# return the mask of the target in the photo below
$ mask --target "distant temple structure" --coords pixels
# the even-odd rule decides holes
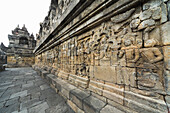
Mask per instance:
[[[12,29],[12,35],[8,35],[9,43],[8,47],[4,47],[6,46],[2,43],[1,44],[0,49],[6,53],[7,57],[7,67],[13,67],[28,66],[32,66],[30,65],[34,64],[34,56],[33,51],[36,45],[36,40],[34,39],[34,35],[29,33],[26,28],[24,24],[22,28],[19,28],[19,24],[13,31]]]

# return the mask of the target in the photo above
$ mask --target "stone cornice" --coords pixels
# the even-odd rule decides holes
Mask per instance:
[[[36,55],[41,53],[51,48],[52,48],[62,42],[73,37],[82,33],[99,25],[103,22],[107,20],[111,20],[109,19],[114,16],[124,12],[134,7],[136,7],[142,2],[144,2],[144,0],[109,0],[105,1],[103,0],[100,5],[95,7],[91,12],[87,14],[81,19],[76,23],[70,27],[66,28],[64,28],[64,25],[62,30],[60,26],[59,26],[48,36],[42,42],[34,51]],[[67,19],[71,19],[76,17],[73,14],[72,16]],[[82,10],[81,7],[77,10]],[[58,25],[60,25],[59,23]]]

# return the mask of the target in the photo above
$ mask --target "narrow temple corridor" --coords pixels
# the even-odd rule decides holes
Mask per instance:
[[[64,98],[57,94],[46,82],[46,81],[39,76],[37,74],[32,68],[12,68],[8,69],[7,67],[6,71],[0,72],[0,113],[74,113],[65,102]]]

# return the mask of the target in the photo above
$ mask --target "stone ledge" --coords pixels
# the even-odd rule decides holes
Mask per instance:
[[[83,108],[85,111],[86,112],[95,113],[99,113],[102,108],[106,105],[106,103],[102,101],[97,98],[94,97],[94,96],[90,96],[86,98],[83,100]]]
[[[90,96],[91,95],[87,93],[83,91],[82,91],[79,89],[75,89],[71,91],[70,92],[70,100],[74,103],[81,109],[83,109],[83,99],[84,99]]]
[[[92,92],[90,92],[88,91],[89,89],[87,89],[87,91],[84,89],[80,90],[81,87],[77,87],[73,85],[71,85],[68,81],[63,80],[52,74],[47,73],[47,71],[45,71],[35,66],[32,67],[39,73],[40,76],[48,80],[47,80],[53,88],[56,90],[59,94],[62,95],[68,102],[71,108],[72,107],[73,109],[76,112],[80,111],[81,112],[100,113],[100,112],[109,111],[110,109],[117,109],[123,112],[127,112],[127,113],[136,113],[136,112],[141,112],[141,111],[145,110],[145,112],[160,112],[160,113],[167,112],[166,103],[163,100],[158,100],[128,91],[124,91],[123,88],[122,89],[113,86],[113,87],[107,87],[107,86],[110,86],[102,83],[100,83],[100,86],[98,88],[102,90],[103,87],[107,87],[106,89],[103,89],[103,95],[99,95],[92,91]],[[96,82],[94,82],[93,86],[95,86],[97,89]],[[101,87],[101,84],[103,84],[103,87]],[[108,104],[111,105],[111,107],[110,106],[108,107]]]

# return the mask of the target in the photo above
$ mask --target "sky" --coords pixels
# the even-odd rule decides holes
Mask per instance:
[[[3,42],[5,46],[8,46],[9,43],[8,38],[8,34],[12,34],[11,31],[14,30],[18,24],[21,29],[24,23],[27,29],[30,34],[33,33],[36,38],[36,35],[34,34],[38,33],[39,29],[40,28],[39,23],[43,21],[45,17],[48,13],[51,0],[1,0],[0,3],[0,43]]]

